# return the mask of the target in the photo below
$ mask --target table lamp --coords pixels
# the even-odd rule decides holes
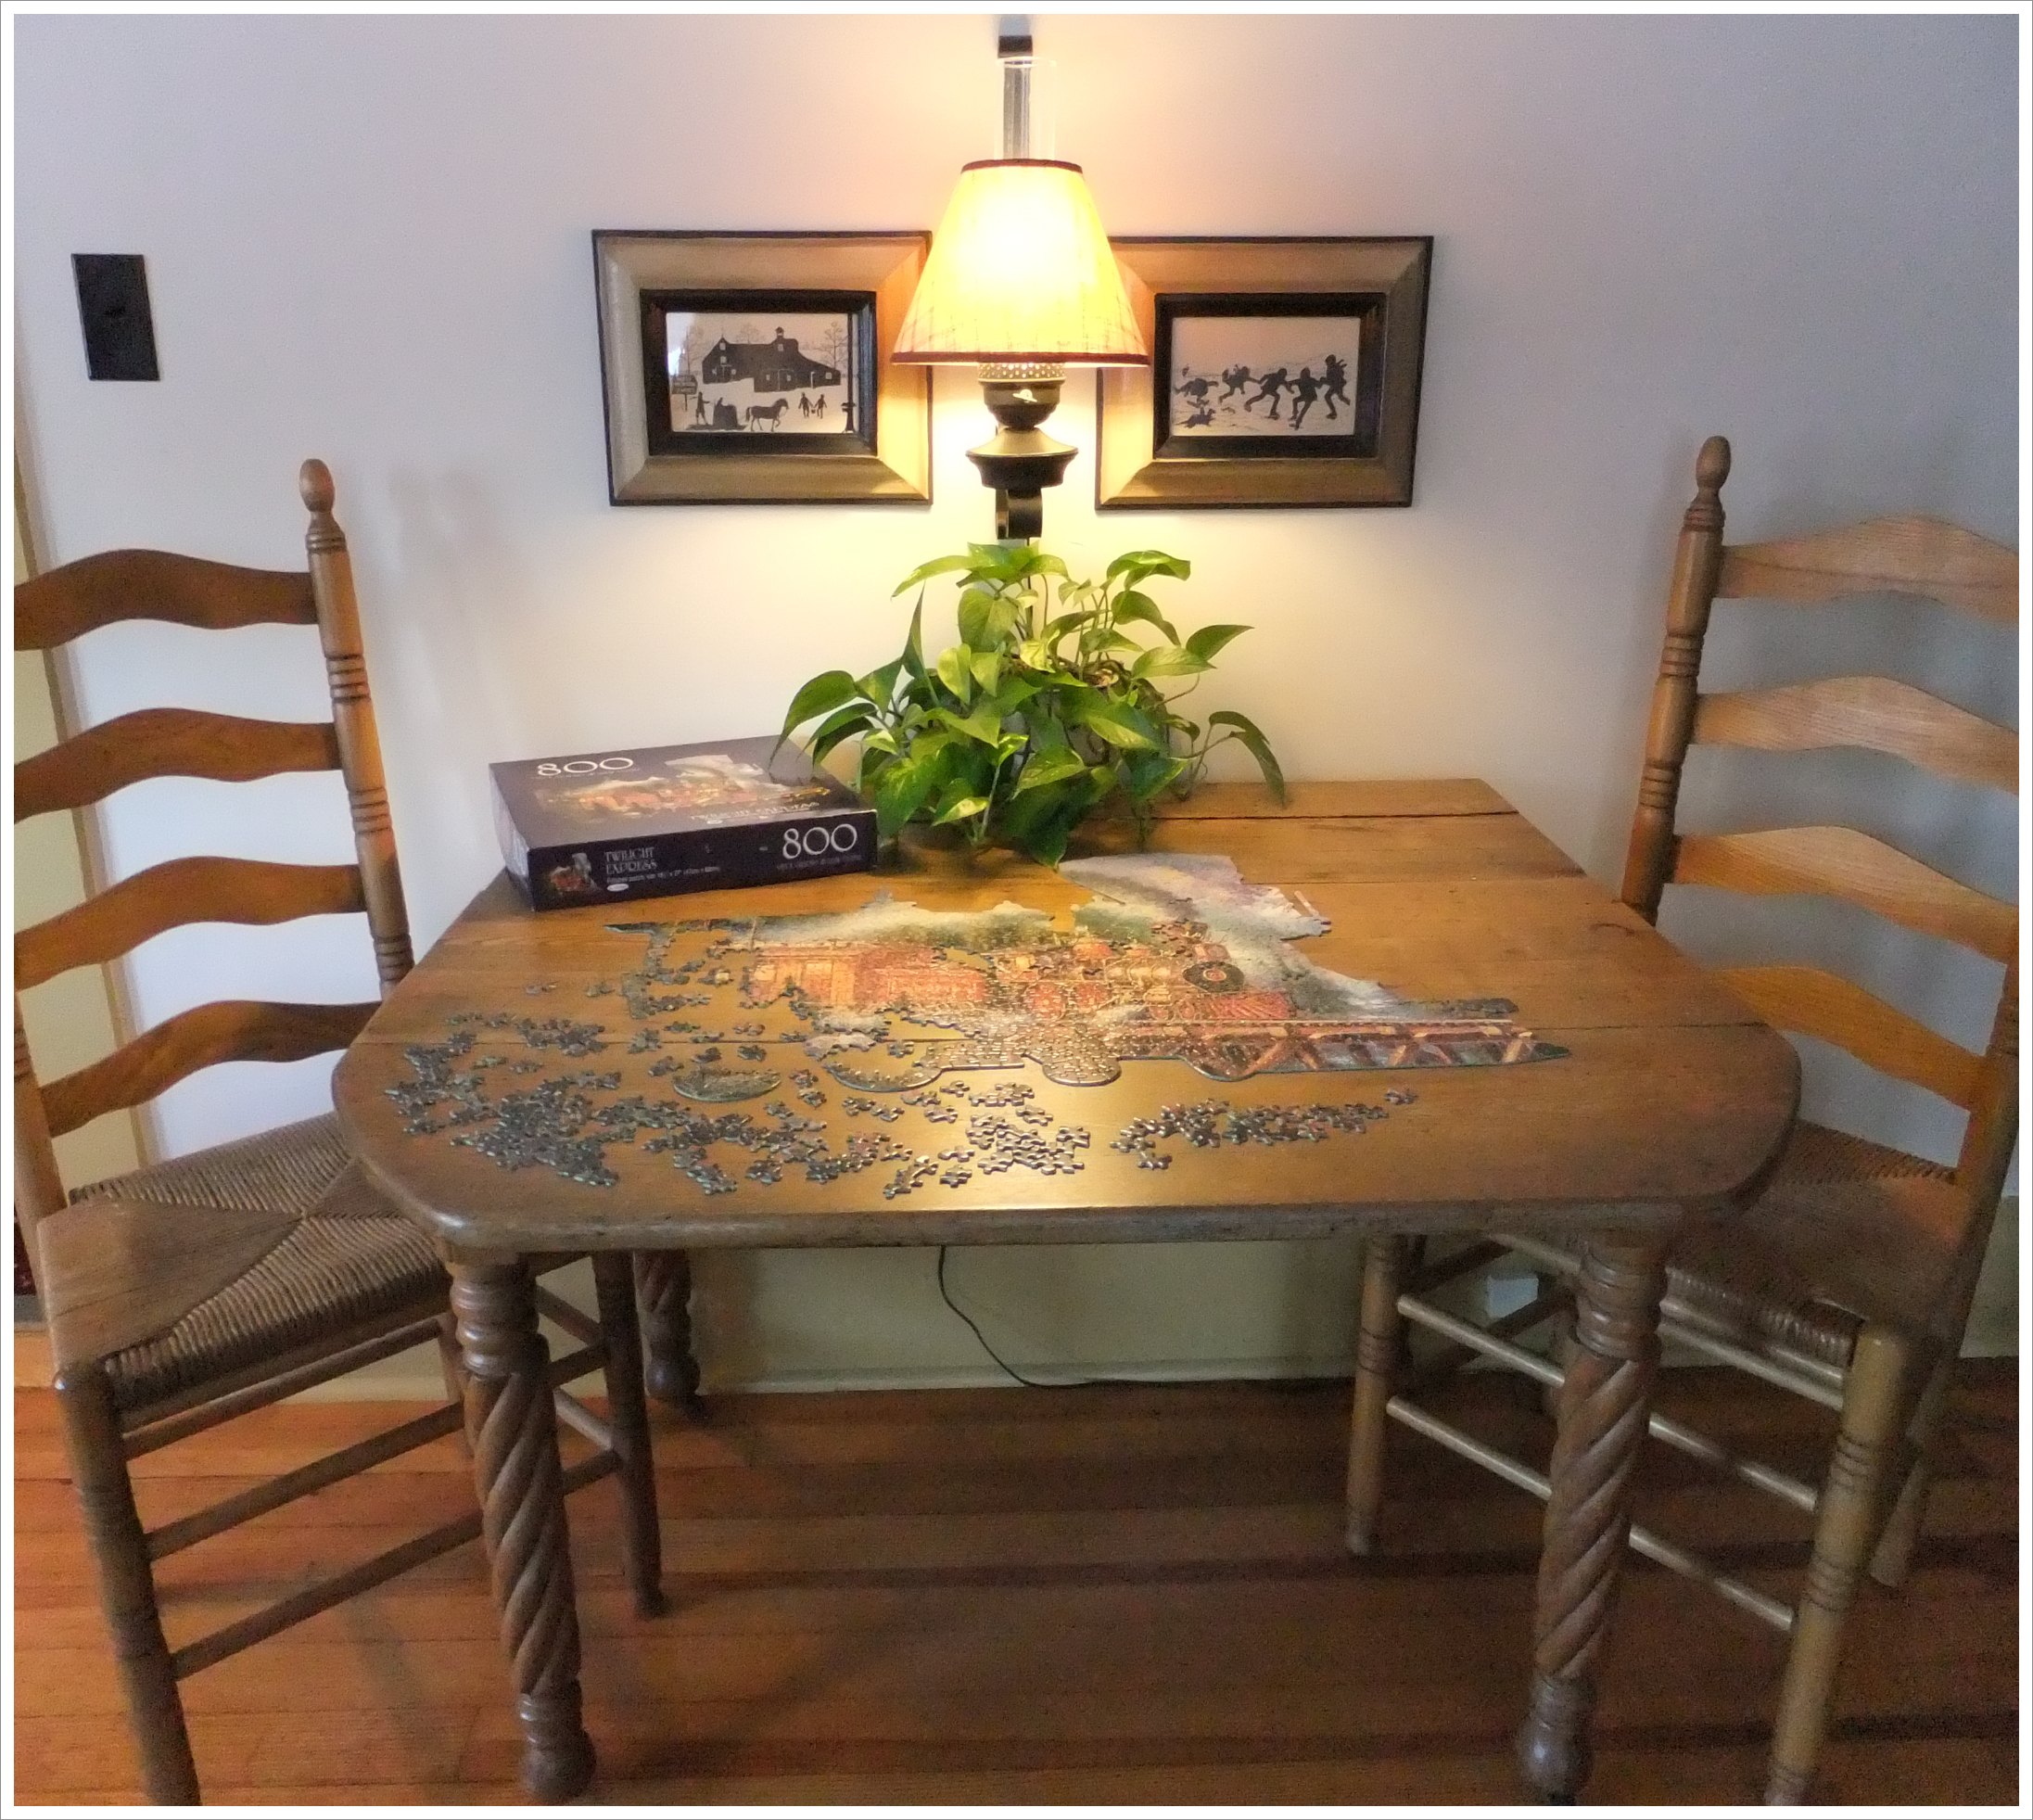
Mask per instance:
[[[967,452],[996,494],[997,539],[1028,541],[1041,534],[1043,488],[1060,483],[1075,450],[1047,436],[1041,427],[1058,403],[1066,365],[1143,365],[1150,359],[1098,213],[1078,164],[1030,156],[1030,38],[1005,34],[998,45],[1004,70],[1004,157],[966,164],[947,206],[893,352],[897,363],[977,364],[986,404],[999,426],[995,437]]]

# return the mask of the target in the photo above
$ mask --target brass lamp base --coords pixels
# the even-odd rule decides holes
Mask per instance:
[[[995,490],[997,540],[1028,541],[1042,535],[1042,490],[1061,483],[1076,450],[1044,434],[1040,426],[1059,404],[1064,367],[1041,363],[983,364],[981,377],[985,400],[999,426],[995,437],[967,452],[987,485]]]

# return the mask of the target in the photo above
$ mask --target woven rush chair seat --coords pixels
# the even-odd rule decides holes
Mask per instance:
[[[1868,1318],[1894,1319],[1919,1330],[1931,1330],[1947,1299],[1971,1208],[1953,1189],[1951,1169],[1828,1126],[1799,1120],[1763,1197],[1744,1215],[1684,1229],[1668,1264],[1666,1298],[1675,1319],[1751,1352],[1774,1354],[1840,1369],[1849,1364],[1858,1334]],[[1532,1249],[1558,1252],[1578,1269],[1579,1249],[1541,1240]]]
[[[125,1411],[156,1405],[382,1316],[442,1307],[448,1282],[423,1232],[371,1188],[347,1152],[334,1117],[326,1114],[91,1186],[44,1223],[42,1241],[51,1279],[44,1285],[59,1355],[97,1355],[104,1363],[117,1406]],[[182,1286],[172,1302],[163,1303],[165,1261]],[[119,1344],[122,1321],[148,1328]],[[87,1343],[81,1354],[64,1343],[72,1337]]]

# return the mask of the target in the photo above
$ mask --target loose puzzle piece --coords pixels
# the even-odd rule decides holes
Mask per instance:
[[[814,915],[613,923],[612,931],[644,942],[636,969],[586,987],[587,999],[618,997],[632,1026],[624,1043],[602,1025],[474,1012],[454,1015],[447,1040],[406,1050],[415,1079],[388,1089],[416,1136],[442,1133],[507,1168],[543,1166],[586,1185],[613,1185],[612,1146],[663,1152],[707,1195],[736,1191],[737,1180],[706,1152],[720,1145],[752,1152],[743,1178],[768,1187],[794,1170],[820,1182],[881,1163],[896,1165],[885,1199],[1022,1167],[1048,1177],[1082,1169],[1090,1134],[1039,1105],[1023,1082],[975,1088],[963,1075],[1033,1064],[1064,1087],[1106,1084],[1137,1060],[1179,1060],[1217,1082],[1262,1075],[1514,1064],[1565,1055],[1515,1022],[1515,1005],[1498,998],[1419,1002],[1318,966],[1290,943],[1327,931],[1325,919],[1276,886],[1252,885],[1219,856],[1143,855],[1068,862],[1061,871],[1098,895],[1061,927],[1048,913],[1007,903],[979,913],[930,910],[881,895],[853,911]],[[1148,1169],[1170,1166],[1169,1138],[1194,1148],[1309,1141],[1361,1131],[1387,1111],[1355,1103],[1238,1108],[1213,1099],[1132,1121],[1111,1146]],[[581,1071],[490,1095],[487,1070],[526,1075],[543,1065],[532,1057],[469,1056],[481,1036],[577,1060],[616,1046],[627,1055],[656,1054],[646,1074],[670,1096],[618,1095],[621,1074]],[[696,1109],[786,1094],[812,1112],[830,1101],[820,1073],[850,1090],[838,1103],[845,1120],[872,1119],[832,1146],[825,1124],[772,1100],[758,1118]],[[907,1113],[925,1126],[965,1128],[965,1141],[921,1153],[888,1133]],[[711,1026],[669,1014],[710,1006]],[[1413,1095],[1392,1088],[1384,1101],[1409,1105]]]

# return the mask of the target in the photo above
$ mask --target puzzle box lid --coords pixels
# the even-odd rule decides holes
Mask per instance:
[[[796,745],[768,736],[498,763],[489,767],[497,794],[522,839],[531,849],[616,839],[634,839],[837,814],[864,807],[851,789],[817,769]]]

